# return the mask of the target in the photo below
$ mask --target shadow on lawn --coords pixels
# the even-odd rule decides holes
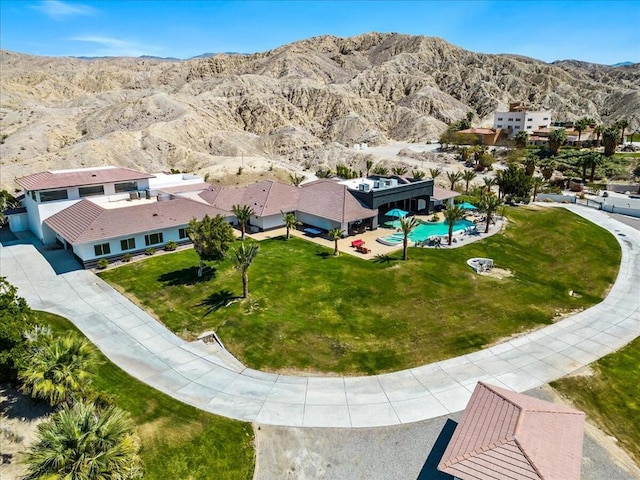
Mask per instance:
[[[398,261],[399,259],[386,254],[377,254],[373,260],[374,263],[382,263],[380,264],[390,263],[394,261]]]
[[[208,307],[203,316],[205,316],[222,308],[224,308],[230,305],[236,301],[241,299],[243,297],[234,295],[232,292],[225,290],[220,291],[212,294],[200,303],[198,306],[204,306]]]
[[[197,266],[187,268],[171,272],[165,273],[159,276],[157,279],[168,286],[192,285],[208,281],[214,278],[216,275],[217,270],[212,267],[205,266],[202,277],[198,277],[197,275],[199,267]]]

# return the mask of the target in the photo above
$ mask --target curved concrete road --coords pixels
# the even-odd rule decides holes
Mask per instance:
[[[607,298],[596,306],[550,326],[484,350],[460,357],[394,373],[367,377],[307,377],[270,374],[246,368],[225,352],[200,342],[186,343],[89,271],[79,270],[57,275],[32,245],[22,245],[0,248],[0,275],[6,276],[33,308],[52,312],[68,318],[115,363],[135,377],[179,400],[219,415],[256,423],[300,427],[370,427],[400,424],[432,418],[464,409],[478,380],[520,392],[542,385],[567,374],[623,346],[640,334],[640,232],[613,219],[605,213],[579,206],[567,206],[570,210],[614,233],[622,248],[622,260],[618,277]]]

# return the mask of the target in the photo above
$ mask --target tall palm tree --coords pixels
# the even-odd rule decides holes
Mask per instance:
[[[462,178],[465,182],[465,194],[468,194],[470,181],[471,182],[477,176],[476,173],[471,170],[465,170],[462,176]]]
[[[374,163],[372,159],[368,159],[365,161],[366,175],[368,178]]]
[[[620,138],[620,142],[619,143],[624,146],[624,140],[625,130],[629,125],[628,121],[624,119],[616,122],[615,125],[617,128],[621,130]]]
[[[567,136],[566,131],[563,127],[558,129],[554,130],[550,133],[548,138],[549,146],[552,155],[557,155],[559,148],[566,142]]]
[[[419,224],[418,220],[414,217],[406,218],[408,217],[400,217],[400,230],[403,234],[403,260],[408,260],[408,236]]]
[[[240,226],[241,232],[241,241],[245,240],[246,225],[250,222],[251,216],[254,215],[254,211],[251,206],[247,205],[233,205],[232,210],[237,219]]]
[[[341,239],[345,232],[342,229],[338,228],[334,228],[328,231],[328,235],[329,239],[334,241],[334,256],[338,256],[339,255],[338,244],[338,240]]]
[[[243,286],[243,298],[247,298],[249,293],[248,288],[249,283],[248,274],[248,269],[256,258],[259,248],[258,244],[254,243],[246,244],[243,241],[238,248],[233,250],[232,260],[234,264],[234,268],[241,273]]]
[[[604,163],[604,158],[602,154],[595,152],[591,152],[589,156],[589,161],[588,161],[590,168],[590,182],[594,182],[595,171],[597,167]]]
[[[545,181],[543,177],[538,176],[534,176],[532,179],[532,183],[531,184],[533,189],[533,193],[532,196],[534,203],[536,200],[537,194],[540,188],[544,185]]]
[[[578,139],[577,141],[579,145],[577,146],[580,146],[581,134],[592,122],[592,120],[586,117],[583,117],[575,122],[574,124],[574,128],[578,133]]]
[[[37,439],[26,455],[26,462],[28,471],[27,480],[46,479],[93,480],[114,479],[129,480],[143,477],[139,454],[140,442],[134,431],[134,425],[127,413],[113,405],[103,410],[92,403],[81,401],[70,406],[66,406],[39,425]]]
[[[535,172],[536,166],[539,159],[537,155],[533,152],[527,152],[526,156],[523,162],[524,166],[525,166],[525,170],[528,176],[533,176]]]
[[[463,219],[465,215],[465,210],[457,205],[449,205],[444,212],[445,221],[448,225],[448,245],[452,244],[453,229],[456,222]]]
[[[600,139],[605,128],[604,124],[599,124],[594,127],[594,133],[596,134],[596,138],[595,147],[599,147],[600,145]]]
[[[431,178],[435,180],[438,176],[440,176],[442,172],[442,169],[438,168],[429,168],[429,173]]]
[[[91,343],[75,334],[55,337],[44,335],[38,336],[38,340],[33,342],[28,359],[18,373],[18,377],[22,382],[22,390],[34,398],[43,399],[53,406],[71,401],[74,394],[85,392],[90,382],[98,362],[97,352]]]
[[[460,172],[447,172],[446,176],[451,186],[450,190],[454,190],[457,183],[463,178],[463,174]]]
[[[618,127],[614,126],[607,127],[603,130],[602,135],[602,142],[604,146],[604,153],[605,157],[609,157],[614,154],[618,143],[619,133]]]
[[[485,233],[488,233],[490,224],[492,223],[493,216],[500,206],[502,202],[497,196],[493,195],[487,195],[481,199],[479,209],[485,214],[486,220],[486,224]]]
[[[290,212],[289,213],[285,213],[281,211],[285,225],[286,229],[286,238],[289,239],[290,237],[290,230],[296,230],[296,227],[303,224],[297,220],[294,213]]]

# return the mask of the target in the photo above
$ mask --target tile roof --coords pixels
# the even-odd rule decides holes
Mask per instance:
[[[188,199],[177,198],[167,201],[155,202],[116,208],[106,209],[88,199],[84,199],[57,213],[47,218],[44,222],[68,242],[72,244],[80,244],[168,228],[185,225],[193,218],[201,219],[206,214],[213,216],[220,214],[226,217],[227,213],[211,206]]]
[[[297,210],[301,212],[322,217],[342,223],[373,217],[377,214],[377,209],[373,210],[365,207],[350,193],[348,187],[331,180],[323,179],[312,182],[302,185],[301,189],[300,199],[298,203]]]
[[[438,466],[439,470],[461,479],[530,480],[580,480],[584,420],[585,413],[479,382]]]
[[[437,200],[445,200],[451,198],[453,198],[460,195],[460,193],[450,190],[449,190],[434,186],[433,194],[433,198]]]
[[[26,190],[40,190],[56,188],[60,188],[118,182],[124,182],[152,178],[155,176],[122,167],[102,167],[98,168],[88,168],[69,170],[50,171],[42,172],[15,179],[17,183]]]
[[[296,210],[301,189],[296,187],[269,180],[264,181],[241,187],[227,188],[212,188],[201,193],[200,197],[212,206],[231,212],[234,205],[248,205],[253,208],[255,215],[260,217],[278,214],[282,211],[287,212]]]
[[[467,129],[461,130],[455,133],[468,134],[474,134],[491,135],[496,133],[496,131],[492,129],[488,128],[471,128]]]

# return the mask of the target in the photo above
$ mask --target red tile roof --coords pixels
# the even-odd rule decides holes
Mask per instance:
[[[234,205],[247,205],[253,208],[256,216],[267,216],[296,210],[300,193],[300,188],[268,180],[241,187],[227,188],[213,188],[202,192],[199,196],[208,203],[218,208],[231,212]]]
[[[48,171],[34,174],[16,179],[17,183],[26,190],[40,190],[58,188],[62,188],[118,182],[122,182],[133,181],[142,179],[155,178],[152,175],[121,167],[104,167],[100,168],[91,168],[72,170]]]
[[[496,131],[492,129],[488,128],[471,128],[467,129],[461,130],[455,133],[468,134],[474,134],[491,135],[496,133]]]
[[[335,182],[331,180],[322,179],[317,181],[312,182],[302,185],[300,199],[297,208],[298,211],[322,217],[342,223],[373,217],[377,214],[377,210],[373,210],[363,206],[349,191],[347,186]]]
[[[460,195],[460,193],[450,190],[449,190],[434,186],[433,197],[434,199],[439,200],[444,200],[448,199],[453,198]]]
[[[476,387],[459,424],[438,466],[439,470],[461,479],[528,480],[580,480],[584,420],[585,416],[582,412],[479,382]]]
[[[220,214],[226,217],[228,213],[205,204],[186,199],[177,198],[172,200],[132,205],[120,208],[112,208],[106,209],[87,199],[82,200],[48,218],[44,222],[67,241],[72,244],[79,244],[120,237],[185,225],[193,218],[201,219],[206,214],[213,216]]]

